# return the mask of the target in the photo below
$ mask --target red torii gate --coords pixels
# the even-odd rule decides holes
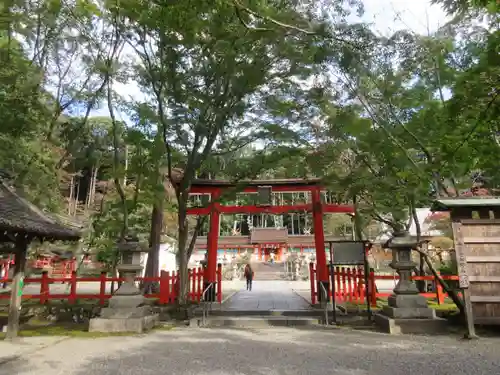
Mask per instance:
[[[317,265],[317,280],[329,291],[329,279],[324,238],[323,219],[323,213],[354,213],[352,205],[343,205],[323,203],[321,197],[322,186],[320,179],[297,179],[263,180],[242,181],[235,183],[227,181],[215,180],[195,179],[191,185],[190,194],[210,194],[211,198],[208,206],[199,208],[189,208],[187,215],[210,215],[209,231],[207,238],[207,250],[208,254],[204,290],[208,290],[206,298],[215,302],[216,288],[216,277],[220,214],[257,214],[261,213],[276,214],[282,214],[290,212],[305,211],[313,213],[313,226]],[[218,201],[223,191],[231,189],[239,192],[250,193],[257,193],[265,190],[270,197],[271,192],[311,192],[312,203],[285,205],[269,205],[223,206]],[[318,285],[318,291],[322,288]]]

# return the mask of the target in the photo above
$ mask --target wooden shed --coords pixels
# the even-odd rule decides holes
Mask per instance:
[[[500,325],[500,198],[484,197],[471,197],[469,198],[454,198],[437,200],[433,203],[432,211],[449,211],[451,219],[455,245],[455,253],[458,270],[460,287],[464,290],[464,299],[469,308],[468,318],[476,324]]]

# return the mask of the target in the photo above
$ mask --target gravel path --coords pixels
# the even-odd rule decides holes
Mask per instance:
[[[487,338],[472,342],[462,341],[454,337],[397,337],[374,333],[339,329],[327,330],[302,330],[290,328],[276,328],[261,330],[212,329],[195,329],[183,328],[170,331],[158,331],[146,336],[91,339],[68,339],[0,367],[0,375],[164,375],[316,375],[410,375],[414,374],[431,375],[490,375],[499,373],[500,363],[500,340]]]

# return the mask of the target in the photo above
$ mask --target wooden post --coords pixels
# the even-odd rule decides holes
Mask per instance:
[[[202,293],[203,292],[202,288],[203,280],[203,269],[202,267],[198,267],[197,276],[197,294],[196,299],[199,303],[200,302]]]
[[[370,293],[370,298],[372,308],[373,307],[377,307],[377,291],[375,273],[372,271],[370,271],[369,278],[368,291],[366,292]]]
[[[467,260],[466,260],[463,237],[461,229],[461,223],[453,220],[452,227],[455,244],[455,251],[457,262],[459,281],[459,285],[463,290],[463,298],[465,306],[465,316],[467,324],[467,333],[464,337],[471,339],[477,338],[475,331],[472,305],[469,288],[469,280],[467,270]]]
[[[188,281],[187,283],[189,287],[189,291],[187,297],[188,301],[194,301],[194,284],[193,279],[194,281],[193,269],[188,269]]]
[[[445,298],[444,294],[443,289],[440,283],[433,277],[436,290],[436,298],[438,305],[440,305],[444,303],[444,298]],[[437,271],[438,275],[440,274],[439,270],[438,272]]]
[[[353,301],[353,296],[352,277],[351,268],[347,268],[346,270],[347,286],[347,292],[348,296],[347,297],[348,301],[352,303]]]
[[[99,300],[99,304],[102,306],[104,306],[106,299],[105,297],[106,293],[107,273],[103,271],[100,275],[100,285]]]
[[[48,271],[43,271],[42,274],[40,284],[40,303],[43,304],[47,303],[49,294],[50,294],[50,286],[49,282]]]
[[[16,241],[15,266],[13,279],[11,285],[11,292],[6,339],[13,340],[18,337],[22,294],[23,283],[27,249],[30,240],[26,238],[18,238]]]
[[[217,266],[217,301],[218,303],[222,303],[222,264],[219,263]]]
[[[341,267],[341,280],[342,294],[342,298],[343,302],[347,302],[347,284],[346,280],[347,276],[346,269],[345,267]]]
[[[74,304],[76,303],[77,293],[77,273],[76,271],[72,271],[70,281],[70,293],[68,297],[68,301],[70,304]]]
[[[316,300],[315,281],[315,273],[314,264],[311,262],[309,265],[310,278],[311,294],[311,304],[314,305],[316,304]]]
[[[170,280],[169,274],[167,271],[161,270],[160,273],[159,297],[159,301],[158,301],[160,305],[167,304],[168,304],[169,300],[170,288]]]

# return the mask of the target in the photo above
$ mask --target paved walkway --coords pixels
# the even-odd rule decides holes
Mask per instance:
[[[244,287],[229,299],[225,304],[223,310],[268,311],[272,310],[281,311],[287,311],[308,310],[312,307],[304,298],[292,290],[291,282],[285,281],[255,281],[253,285],[252,291],[247,291]]]
[[[56,344],[68,338],[55,336],[51,337],[43,336],[45,337],[37,337],[21,338],[14,342],[5,340],[0,342],[0,367],[4,363],[30,354]],[[4,374],[1,371],[0,369],[0,374]]]
[[[244,330],[232,329],[181,328],[134,337],[112,337],[96,339],[69,339],[25,356],[19,360],[0,365],[0,375],[157,375],[164,374],[187,375],[395,375],[421,374],[430,375],[492,375],[500,373],[500,340],[484,338],[474,342],[461,341],[456,337],[436,336],[430,337],[392,336],[341,329],[319,330],[281,328]]]

